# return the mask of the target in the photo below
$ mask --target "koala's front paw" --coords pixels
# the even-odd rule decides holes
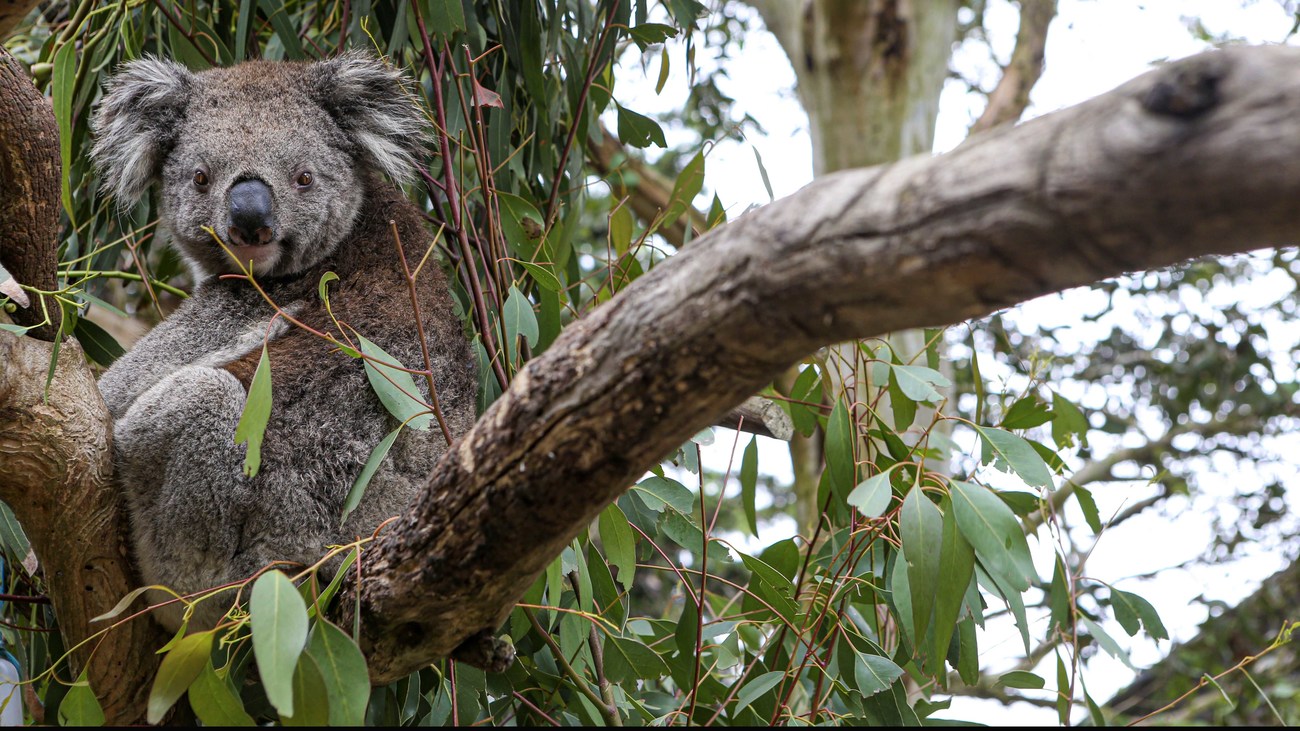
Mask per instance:
[[[187,365],[144,392],[114,427],[118,477],[128,500],[135,554],[143,577],[148,583],[160,583],[182,592],[196,591],[227,580],[229,562],[237,549],[239,536],[250,501],[247,478],[241,473],[245,447],[234,444],[234,432],[247,398],[242,386],[232,374],[220,369]]]

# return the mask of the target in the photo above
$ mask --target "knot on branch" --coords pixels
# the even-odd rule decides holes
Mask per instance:
[[[1172,65],[1159,75],[1140,101],[1150,113],[1187,119],[1195,117],[1217,106],[1220,100],[1219,83],[1227,76],[1229,63],[1219,54],[1210,54]]]
[[[483,630],[465,641],[453,651],[452,658],[488,672],[505,672],[515,660],[514,646],[506,639],[497,637],[489,630]]]

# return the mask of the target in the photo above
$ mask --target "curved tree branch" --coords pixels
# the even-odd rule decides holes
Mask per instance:
[[[65,643],[72,648],[109,626],[89,622],[110,609],[138,583],[127,555],[125,519],[111,484],[111,420],[80,347],[71,338],[62,343],[56,367],[46,389],[53,348],[54,327],[43,326],[22,337],[0,332],[0,498],[14,511],[39,559]],[[56,122],[47,100],[42,98],[18,63],[0,46],[0,261],[21,282],[47,291],[55,289],[60,171]],[[143,719],[145,700],[158,661],[152,651],[166,640],[153,622],[134,622],[86,643],[74,652],[70,682],[89,660],[88,675],[110,723],[133,723]],[[21,323],[30,325],[44,318],[36,300],[30,309],[14,313]],[[56,303],[46,298],[56,324],[59,317]]]
[[[1057,0],[1020,0],[1020,25],[1015,46],[1011,58],[994,90],[988,95],[988,103],[984,112],[971,127],[970,133],[975,134],[1003,124],[1012,123],[1019,120],[1028,105],[1030,92],[1041,76],[1044,69],[1045,48],[1049,26],[1057,12]]]
[[[60,196],[60,163],[57,127],[49,101],[38,92],[21,64],[0,45],[0,262],[19,283],[47,291],[55,289]],[[54,301],[47,297],[42,308],[41,297],[32,297],[31,307],[16,311],[14,318],[19,325],[30,326],[42,322],[46,311],[52,311],[51,322],[37,328],[30,333],[43,340],[52,340],[57,332],[58,311]],[[0,36],[4,35],[4,15],[0,13]]]
[[[1217,51],[1171,64],[1083,105],[1013,128],[990,132],[948,155],[835,174],[709,234],[683,253],[663,263],[574,326],[526,368],[461,443],[444,457],[417,503],[368,551],[359,596],[361,636],[375,681],[389,681],[451,652],[466,639],[497,628],[520,595],[569,540],[656,460],[808,353],[829,342],[980,316],[1034,297],[1130,271],[1286,242],[1300,235],[1294,208],[1300,186],[1300,49],[1271,47]]]

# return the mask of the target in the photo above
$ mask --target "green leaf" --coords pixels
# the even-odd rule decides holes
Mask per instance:
[[[278,570],[272,570],[259,577],[253,585],[249,606],[254,655],[267,698],[282,717],[294,717],[294,673],[307,640],[308,618],[303,600],[288,577]]]
[[[1000,684],[1010,688],[1023,689],[1031,689],[1035,690],[1044,688],[1046,684],[1044,679],[1031,672],[1025,671],[1012,671],[1000,676],[997,682]]]
[[[977,639],[975,624],[973,617],[967,617],[960,621],[957,628],[959,643],[959,656],[957,666],[959,676],[966,685],[972,686],[977,684],[980,678]]]
[[[671,226],[690,206],[703,187],[705,162],[703,152],[696,154],[677,177],[661,226]]]
[[[966,589],[970,585],[974,569],[974,551],[958,529],[955,512],[949,496],[944,502],[941,547],[933,623],[934,631],[929,670],[936,676],[942,671],[942,660],[946,656],[960,612]]]
[[[364,362],[367,377],[374,391],[390,414],[400,422],[413,429],[423,431],[429,428],[433,418],[428,405],[423,402],[422,397],[411,375],[404,370],[400,361],[364,337],[356,335],[362,352],[367,358]]]
[[[826,425],[824,449],[827,475],[833,492],[846,501],[856,482],[856,466],[853,447],[856,434],[847,408],[843,399],[837,399]]]
[[[668,478],[654,476],[644,480],[633,487],[633,491],[642,502],[652,511],[661,512],[666,505],[681,513],[688,514],[693,512],[695,501],[693,493],[679,482]]]
[[[643,52],[648,46],[661,43],[678,35],[679,31],[670,25],[655,23],[642,23],[627,29],[628,34],[638,45]]]
[[[318,285],[318,294],[320,299],[328,308],[329,304],[328,283],[340,279],[335,272],[327,271],[320,278]]]
[[[1004,416],[1001,427],[1005,429],[1026,429],[1042,425],[1055,418],[1055,414],[1049,411],[1047,404],[1039,400],[1034,395],[1029,395],[1018,400],[1009,408]]]
[[[251,478],[259,472],[261,456],[260,450],[272,406],[272,386],[269,360],[265,343],[260,358],[248,391],[246,402],[235,432],[235,444],[247,443],[247,449],[243,467],[244,474]]]
[[[777,569],[761,559],[741,553],[740,557],[745,566],[754,574],[771,586],[781,592],[783,596],[789,597],[793,590],[793,582]]]
[[[865,698],[885,690],[903,675],[903,670],[889,659],[881,656],[858,652],[854,650],[856,656],[854,666],[855,679],[860,693]]]
[[[857,485],[849,495],[847,499],[848,504],[857,508],[861,514],[868,518],[878,518],[884,513],[890,502],[893,493],[890,483],[890,473],[898,465],[894,465],[884,471],[869,477]]]
[[[112,335],[92,321],[84,317],[79,317],[74,327],[73,333],[87,355],[95,362],[102,366],[110,366],[115,360],[123,355],[125,351]]]
[[[365,725],[365,714],[370,695],[370,683],[366,661],[360,649],[350,636],[328,621],[320,620],[313,628],[306,652],[314,661],[329,699],[328,712],[328,725],[359,727]]]
[[[1047,488],[1053,487],[1050,471],[1040,455],[1022,438],[1009,432],[998,429],[976,425],[975,428],[982,438],[988,454],[992,455],[993,467],[1016,473],[1028,485]]]
[[[637,639],[612,635],[607,635],[604,644],[605,672],[611,681],[622,684],[633,683],[638,680],[652,680],[668,675],[669,668],[662,658],[653,650]]]
[[[535,312],[531,303],[525,295],[516,287],[512,285],[509,290],[508,296],[504,306],[504,321],[506,332],[506,342],[510,360],[515,361],[517,337],[521,336],[527,341],[530,347],[536,345],[539,337],[539,330]]]
[[[928,628],[939,583],[940,564],[944,517],[937,507],[925,496],[920,486],[915,486],[909,492],[903,502],[900,512],[900,533],[907,560],[914,633],[918,645],[922,642]]]
[[[1076,485],[1074,491],[1074,497],[1084,514],[1085,519],[1093,533],[1099,535],[1103,529],[1103,525],[1100,518],[1099,511],[1091,491],[1081,486]]]
[[[525,268],[540,287],[552,292],[563,292],[563,287],[557,276],[550,270],[549,265],[547,265],[515,259],[511,259]]]
[[[761,179],[770,202],[775,200],[773,189],[770,180],[769,174],[764,164],[757,147],[752,147],[755,158],[760,174]]]
[[[25,557],[30,549],[30,543],[12,511],[7,504],[0,502],[0,540],[11,555],[18,557]]]
[[[668,147],[662,130],[659,124],[650,118],[627,109],[616,103],[617,113],[617,127],[619,140],[628,146],[643,149],[653,143],[664,150]]]
[[[147,704],[147,722],[154,725],[161,723],[168,711],[195,680],[209,661],[213,642],[213,632],[209,631],[186,636],[175,643],[163,658],[151,689]]]
[[[608,559],[618,570],[618,581],[630,592],[632,588],[636,562],[636,552],[635,535],[625,515],[616,503],[610,503],[599,516],[598,528],[605,554]]]
[[[659,74],[656,82],[655,91],[656,95],[661,94],[666,85],[670,72],[670,57],[666,46],[660,50],[660,65]]]
[[[105,715],[86,678],[84,669],[78,681],[71,686],[60,702],[58,708],[59,726],[97,727],[105,724]],[[16,695],[10,695],[7,702],[15,702]]]
[[[1116,641],[1097,624],[1085,616],[1079,616],[1079,622],[1105,652],[1118,659],[1131,669],[1137,670],[1132,664],[1128,654]]]
[[[951,386],[951,382],[939,372],[923,366],[895,365],[889,365],[899,387],[908,398],[922,402],[936,402],[942,400],[943,396],[937,389]]]
[[[303,653],[299,657],[292,676],[292,692],[297,703],[292,716],[280,713],[281,725],[296,727],[313,727],[322,728],[330,724],[330,693],[323,679],[320,669],[310,654]]]
[[[76,48],[77,44],[74,40],[68,40],[55,52],[51,84],[51,91],[54,114],[59,134],[60,155],[62,174],[62,202],[65,211],[75,226],[76,220],[72,202],[71,183],[72,176],[73,114],[75,103],[75,86],[77,70]]]
[[[704,533],[691,516],[675,511],[669,511],[663,515],[660,521],[660,527],[667,536],[681,547],[698,554],[704,549]],[[710,561],[730,561],[729,551],[714,539],[710,539],[707,547]]]
[[[123,597],[110,611],[92,618],[90,621],[92,623],[104,621],[120,615],[124,611],[141,595],[150,589],[150,586],[144,586],[133,590]]]
[[[758,468],[758,454],[756,437],[753,437],[743,452],[739,476],[741,491],[742,505],[751,536],[758,537],[756,506],[756,492]]]
[[[1055,558],[1053,576],[1049,590],[1049,602],[1051,626],[1067,632],[1072,628],[1070,602],[1071,597],[1063,562],[1059,555]]]
[[[744,709],[779,685],[786,676],[786,672],[772,671],[758,676],[752,679],[741,688],[737,694],[737,704],[731,713],[731,718],[736,718]]]
[[[1009,508],[993,493],[979,485],[954,480],[951,484],[951,497],[958,527],[988,570],[1005,579],[1011,588],[1020,592],[1026,591],[1034,574],[1033,564],[1022,528]]]
[[[1057,658],[1057,697],[1056,704],[1059,725],[1064,726],[1068,725],[1072,699],[1069,678],[1065,665],[1058,651]]]
[[[221,727],[251,727],[257,725],[244,708],[241,700],[226,681],[218,675],[209,660],[188,690],[190,706],[204,726]]]
[[[1089,426],[1086,416],[1070,401],[1053,392],[1052,409],[1056,415],[1052,423],[1052,432],[1053,440],[1058,447],[1062,449],[1073,446],[1077,435],[1081,445],[1087,446],[1087,433]]]
[[[350,490],[345,502],[340,519],[340,526],[344,524],[353,510],[358,506],[372,477],[383,462],[403,427],[400,425],[392,431],[373,449],[361,471]]]
[[[449,36],[458,31],[465,31],[467,27],[462,4],[459,0],[422,0],[421,9],[428,20],[429,27],[434,32],[445,36]]]
[[[894,426],[896,431],[901,432],[906,431],[915,421],[917,410],[917,402],[904,392],[898,382],[898,373],[890,370],[890,376],[888,380],[889,408],[893,413]]]
[[[1144,598],[1136,594],[1119,590],[1111,587],[1111,602],[1117,620],[1130,637],[1137,632],[1139,620],[1149,635],[1158,640],[1168,640],[1169,636],[1154,607]]]
[[[276,37],[284,47],[286,56],[291,60],[301,60],[305,58],[301,42],[296,27],[290,18],[290,14],[283,3],[276,0],[259,0],[259,6],[272,25]]]
[[[544,253],[545,237],[545,225],[542,216],[533,204],[518,196],[498,191],[497,198],[501,215],[501,230],[511,251],[518,259],[531,262],[537,260],[539,253]]]

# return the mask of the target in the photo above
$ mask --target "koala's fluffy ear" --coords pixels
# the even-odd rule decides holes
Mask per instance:
[[[335,58],[314,63],[310,68],[316,99],[349,138],[356,143],[358,156],[364,164],[398,182],[407,182],[414,177],[416,166],[424,154],[427,131],[426,118],[401,73],[381,60],[362,52],[353,51]]]
[[[128,206],[143,194],[153,180],[160,176],[163,163],[182,129],[186,110],[194,84],[194,74],[179,64],[148,56],[126,64],[107,82],[105,93],[91,123],[95,141],[91,155],[103,178],[103,188],[115,196],[120,206]]]

